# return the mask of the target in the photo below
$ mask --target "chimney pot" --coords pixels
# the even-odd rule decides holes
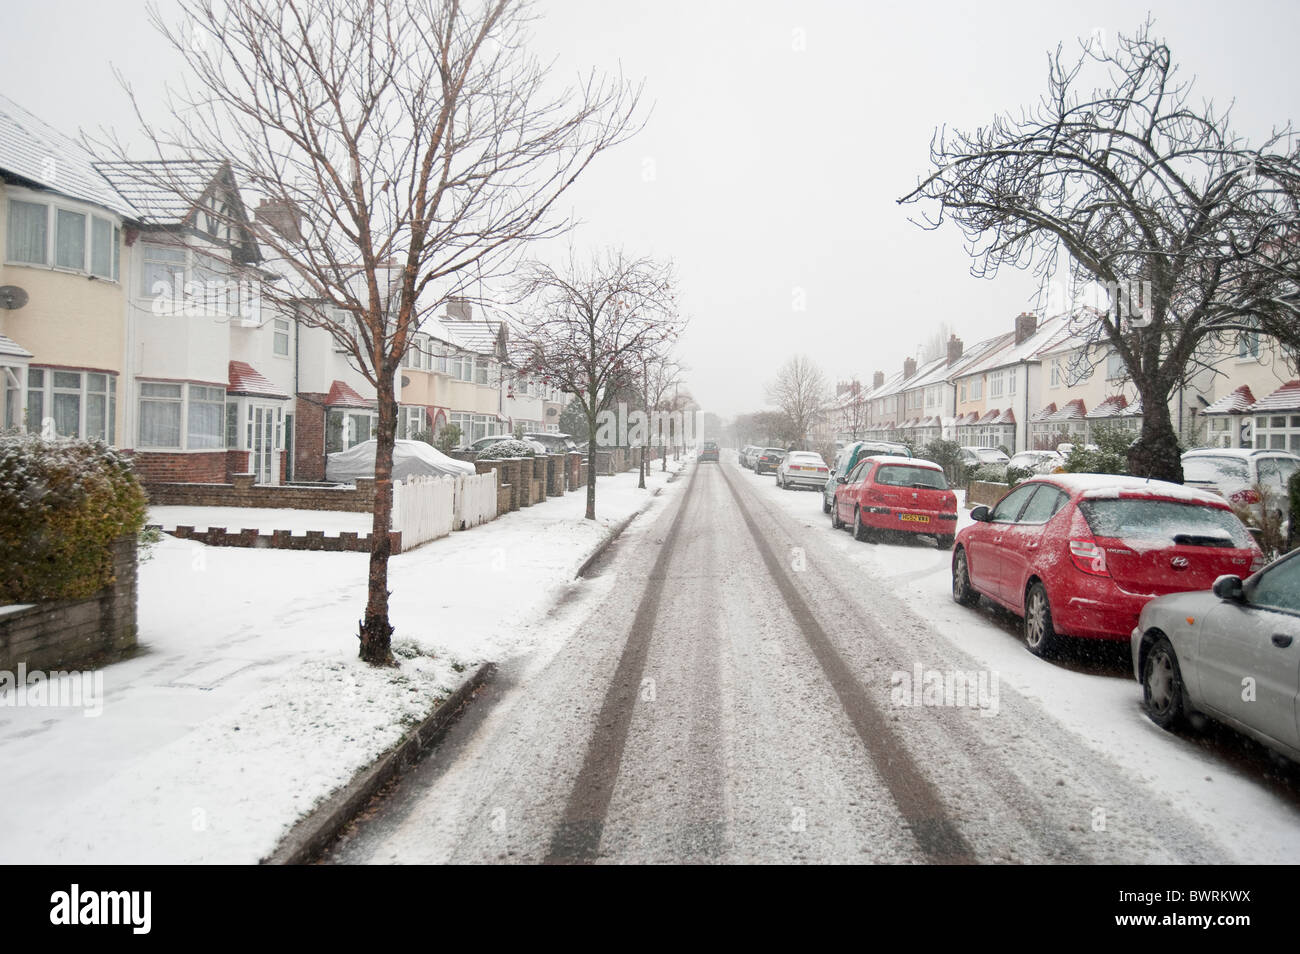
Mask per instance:
[[[884,371],[876,371],[873,376],[873,390],[878,389],[883,386],[885,378]]]
[[[1019,345],[1035,334],[1037,321],[1036,316],[1032,313],[1025,312],[1017,316],[1015,323],[1015,343]]]
[[[960,359],[963,353],[963,341],[952,334],[949,340],[947,348],[947,364],[950,366]]]

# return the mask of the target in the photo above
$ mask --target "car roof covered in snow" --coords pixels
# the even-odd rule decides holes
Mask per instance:
[[[916,458],[887,455],[869,455],[866,459],[874,460],[882,464],[894,465],[915,466],[925,469],[942,470],[939,465],[927,460]]]
[[[1124,496],[1149,496],[1207,505],[1220,509],[1230,509],[1224,499],[1214,494],[1166,481],[1131,476],[1081,473],[1068,473],[1037,476],[1029,479],[1033,482],[1049,482],[1089,499],[1117,499]]]

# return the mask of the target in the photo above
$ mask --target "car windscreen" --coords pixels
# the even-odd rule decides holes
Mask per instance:
[[[1195,503],[1145,498],[1083,498],[1078,505],[1095,536],[1126,539],[1155,540],[1175,544],[1244,548],[1250,546],[1251,536],[1241,522],[1230,510]]]
[[[1249,483],[1249,465],[1244,459],[1233,457],[1204,456],[1204,457],[1189,456],[1183,459],[1184,481],[1217,484],[1221,482],[1234,483]]]
[[[948,486],[944,475],[941,471],[906,465],[882,465],[874,477],[876,483],[894,486],[913,487],[930,489],[947,490]]]
[[[779,457],[784,456],[786,452],[784,450],[776,448],[768,448],[763,451],[764,456],[772,456]]]

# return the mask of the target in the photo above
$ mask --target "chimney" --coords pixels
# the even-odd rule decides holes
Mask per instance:
[[[910,379],[915,374],[917,364],[914,358],[908,357],[910,358],[905,359],[903,371],[904,380]]]
[[[873,382],[872,386],[873,390],[881,388],[883,386],[885,379],[884,371],[876,371],[873,376]]]
[[[963,351],[963,344],[962,340],[951,334],[947,347],[947,365],[951,366],[961,358]]]
[[[290,242],[301,242],[303,238],[301,230],[301,217],[295,207],[287,200],[262,198],[254,213],[255,220],[264,224]]]
[[[446,304],[446,315],[450,318],[460,320],[470,320],[472,316],[472,307],[470,302],[457,298],[452,298]]]
[[[850,386],[847,382],[837,382],[836,389],[836,397],[842,395],[849,390]]]
[[[1036,317],[1033,313],[1024,312],[1017,317],[1015,323],[1015,344],[1019,345],[1035,334],[1037,321]]]

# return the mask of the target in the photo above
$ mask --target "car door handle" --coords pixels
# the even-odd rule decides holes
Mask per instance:
[[[1293,641],[1293,636],[1286,634],[1274,634],[1272,637],[1272,644],[1279,648],[1287,648],[1291,646]]]

